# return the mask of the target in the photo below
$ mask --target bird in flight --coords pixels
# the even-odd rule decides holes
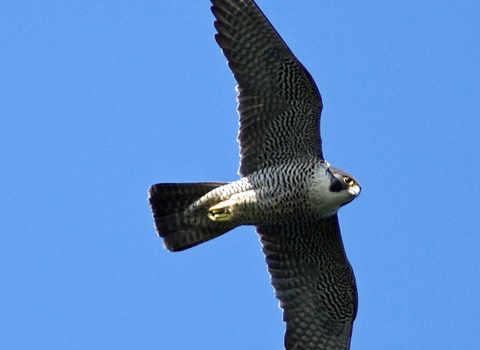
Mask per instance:
[[[239,123],[240,165],[238,172],[241,178],[233,182],[163,183],[150,186],[149,201],[158,235],[163,238],[164,247],[171,251],[181,251],[215,238],[240,225],[254,225],[259,236],[272,284],[286,323],[285,350],[348,350],[357,307],[357,294],[354,274],[345,254],[336,211],[359,195],[361,188],[356,179],[346,172],[333,167],[324,159],[320,134],[321,97],[313,78],[294,55],[253,0],[211,0],[217,33],[214,38],[220,47],[237,82]]]

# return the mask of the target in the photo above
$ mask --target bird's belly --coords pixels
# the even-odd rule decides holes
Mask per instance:
[[[232,194],[228,200],[223,203],[231,205],[228,210],[234,219],[241,224],[256,225],[277,224],[281,224],[310,221],[334,214],[335,210],[330,207],[328,199],[328,187],[320,183],[313,181],[311,176],[298,177],[293,179],[285,177],[275,181],[265,181],[259,182],[257,178],[249,179],[249,184],[248,189]]]
[[[273,193],[258,191],[256,201],[245,207],[246,217],[250,219],[249,224],[281,224],[312,221],[324,216],[329,216],[331,214],[324,200],[318,197],[313,198],[309,189],[304,190],[285,188],[278,188]]]
[[[339,207],[332,206],[332,202],[329,196],[329,179],[323,176],[317,176],[325,173],[324,163],[303,163],[293,169],[287,166],[265,169],[257,173],[252,174],[239,180],[220,187],[212,191],[194,203],[190,208],[193,212],[202,213],[206,208],[208,218],[213,221],[223,222],[227,221],[240,225],[255,225],[282,224],[311,221],[334,214]]]

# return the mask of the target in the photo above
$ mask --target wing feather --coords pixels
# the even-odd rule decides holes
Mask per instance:
[[[287,350],[299,349],[304,350],[349,350],[352,327],[357,308],[357,294],[354,274],[345,254],[338,224],[337,215],[311,223],[256,227],[260,237],[275,293],[284,312],[284,319],[286,323],[285,346]]]
[[[296,58],[258,7],[252,0],[212,0],[212,11],[216,18],[215,25],[218,32],[215,37],[225,56],[237,82],[240,123],[238,138],[241,158],[239,173],[244,176],[263,168],[285,162],[291,159],[323,158],[321,150],[320,128],[319,124],[322,105],[320,94],[311,76]]]

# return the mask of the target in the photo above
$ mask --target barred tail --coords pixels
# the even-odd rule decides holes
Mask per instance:
[[[205,216],[204,220],[195,221],[193,224],[191,220],[186,220],[186,211],[187,207],[202,196],[216,188],[226,184],[222,182],[208,182],[203,183],[187,183],[181,184],[173,183],[152,185],[149,189],[149,201],[153,215],[156,230],[159,236],[164,238],[164,243],[165,248],[171,251],[179,251],[184,250],[214,238],[234,228],[231,224],[213,222]]]

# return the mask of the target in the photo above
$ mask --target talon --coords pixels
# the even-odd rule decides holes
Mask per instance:
[[[227,200],[219,203],[213,206],[208,209],[207,216],[213,221],[228,221],[232,219],[232,215],[229,206],[235,204],[235,202],[231,200]]]
[[[210,220],[211,219],[213,221],[222,222],[231,220],[231,215],[228,213],[215,214],[210,212],[207,214]]]

